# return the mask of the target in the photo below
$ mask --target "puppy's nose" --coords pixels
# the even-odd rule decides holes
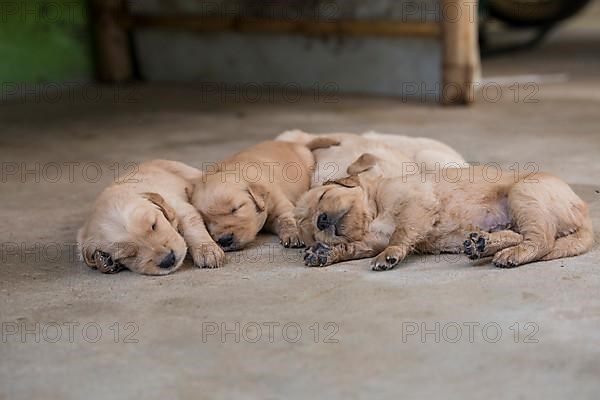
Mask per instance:
[[[167,269],[172,268],[176,261],[176,257],[175,254],[173,250],[171,250],[171,252],[165,257],[163,259],[159,264],[159,268]]]
[[[317,221],[317,228],[320,230],[324,230],[331,226],[332,222],[329,217],[327,213],[322,213],[318,216]]]
[[[231,246],[234,242],[234,235],[232,234],[227,234],[218,239],[217,243],[223,248],[226,248]]]

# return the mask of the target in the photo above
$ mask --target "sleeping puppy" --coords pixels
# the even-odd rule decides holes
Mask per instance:
[[[201,179],[196,180],[192,199],[192,203],[200,212],[212,237],[226,251],[238,250],[254,240],[259,231],[263,229],[278,235],[282,244],[287,247],[304,247],[293,215],[294,205],[298,198],[308,190],[315,163],[311,148],[300,144],[277,141],[267,141],[251,147],[218,164],[216,171],[204,174]],[[336,144],[330,140],[316,146]]]
[[[418,165],[426,167],[428,171],[436,168],[436,164],[444,168],[456,168],[468,165],[462,155],[451,147],[444,143],[434,139],[423,137],[417,137],[395,134],[386,134],[372,131],[361,134],[362,137],[371,141],[382,142],[389,146],[400,149]],[[366,151],[363,153],[372,153]]]
[[[92,213],[78,233],[78,245],[83,258],[87,265],[104,273],[116,273],[125,268],[142,274],[155,275],[166,275],[178,269],[184,260],[188,249],[196,265],[211,268],[219,267],[223,264],[225,255],[208,233],[201,217],[194,207],[188,202],[192,189],[192,180],[201,178],[201,171],[178,162],[162,160],[154,160],[140,165],[137,174],[117,182],[103,191],[96,201]]]
[[[366,153],[378,157],[378,162],[370,170],[365,172],[365,176],[376,177],[393,177],[418,173],[421,169],[430,171],[448,167],[459,168],[467,165],[463,157],[447,145],[436,140],[426,138],[368,132],[361,135],[345,133],[312,134],[297,130],[291,130],[281,134],[274,140],[306,144],[312,144],[316,161],[316,168],[312,182],[311,187],[321,186],[325,181],[339,179],[345,177],[347,169],[359,156]],[[316,145],[323,139],[339,142],[339,146]]]
[[[377,256],[371,264],[376,271],[392,269],[413,251],[428,253],[464,253],[472,259],[491,257],[496,267],[509,268],[532,262],[579,255],[589,250],[593,245],[594,239],[592,225],[586,204],[560,179],[546,173],[539,173],[516,177],[511,173],[491,183],[480,166],[466,169],[447,169],[442,180],[428,174],[386,179],[374,180],[360,176],[351,176],[311,190],[298,202],[297,213],[298,223],[313,236],[316,243],[306,252],[305,263],[309,266],[324,266],[341,261]],[[377,161],[372,156],[368,162],[353,166],[355,170],[368,169]]]

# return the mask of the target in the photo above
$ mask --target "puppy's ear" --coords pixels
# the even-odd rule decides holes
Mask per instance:
[[[121,243],[118,243],[113,251],[113,255],[114,255],[120,259],[125,258],[135,257],[138,253],[138,247],[136,243],[130,242],[125,242]]]
[[[158,207],[169,221],[173,223],[176,219],[176,214],[174,209],[168,205],[164,199],[160,194],[152,192],[146,192],[148,193],[143,193],[143,197],[150,201]]]
[[[317,138],[312,140],[305,145],[307,146],[309,150],[313,151],[319,149],[325,149],[334,146],[338,146],[341,144],[340,141],[336,140],[326,137],[319,137]]]
[[[247,190],[255,204],[256,209],[259,213],[264,211],[266,207],[266,203],[268,195],[268,190],[262,185],[254,183],[250,183]]]
[[[376,165],[380,158],[370,153],[364,153],[347,168],[347,173],[350,175],[357,175],[363,172],[367,171],[371,169]]]
[[[84,261],[89,267],[95,269],[97,268],[96,264],[96,260],[94,254],[96,249],[89,245],[84,245],[81,249],[81,254]]]
[[[336,180],[330,181],[325,182],[324,185],[331,185],[335,184],[348,188],[360,187],[360,180],[358,176],[354,175],[349,177],[341,178]]]

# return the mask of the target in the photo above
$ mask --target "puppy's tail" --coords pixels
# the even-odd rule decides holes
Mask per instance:
[[[576,256],[584,253],[588,251],[593,247],[595,242],[594,237],[594,233],[591,218],[587,215],[585,215],[585,219],[582,226],[574,233],[556,239],[553,249],[541,259],[546,261],[560,258]]]
[[[200,179],[203,175],[202,171],[198,169],[177,161],[159,159],[151,161],[154,165],[158,166],[169,172],[178,176],[189,182]]]
[[[284,132],[277,136],[274,140],[277,141],[283,141],[296,143],[305,145],[311,141],[316,138],[316,135],[311,134],[298,129],[293,130],[289,130]]]
[[[308,133],[301,130],[290,130],[284,132],[275,138],[276,141],[283,141],[295,143],[299,144],[304,145],[311,151],[319,149],[323,149],[331,147],[340,145],[340,141],[323,136]]]

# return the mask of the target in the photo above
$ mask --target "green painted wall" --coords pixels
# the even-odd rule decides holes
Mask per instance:
[[[40,83],[82,80],[91,80],[93,76],[93,67],[89,24],[84,0],[0,0],[0,83]]]

